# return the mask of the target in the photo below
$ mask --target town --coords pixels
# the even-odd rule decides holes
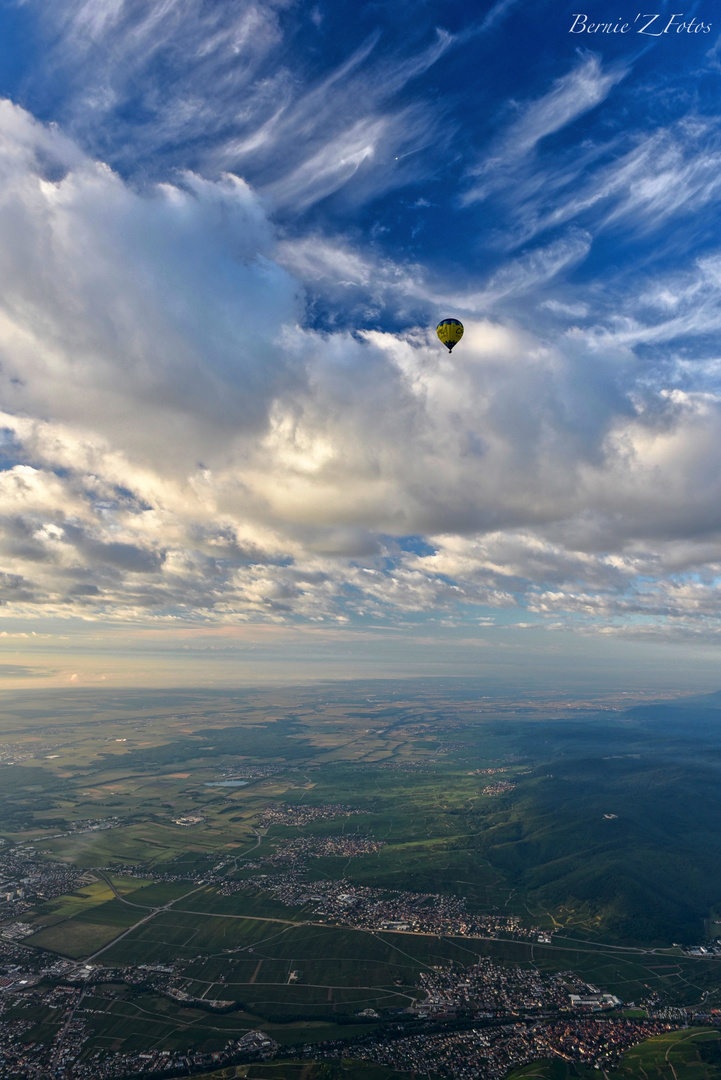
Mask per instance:
[[[193,967],[204,955],[163,963],[127,964],[73,961],[30,945],[34,928],[22,916],[38,904],[121,872],[113,865],[84,871],[45,859],[33,843],[0,846],[0,884],[3,891],[0,942],[0,1080],[21,1075],[39,1078],[49,1071],[79,1080],[109,1080],[155,1073],[172,1076],[250,1060],[280,1056],[329,1061],[349,1056],[402,1070],[428,1072],[470,1080],[499,1080],[514,1066],[556,1054],[570,1061],[609,1064],[633,1044],[675,1027],[715,1021],[700,1008],[673,1007],[649,993],[634,1017],[620,1015],[621,999],[591,985],[571,971],[549,973],[484,957],[471,964],[426,965],[417,978],[414,997],[404,1009],[358,1009],[357,1019],[373,1027],[366,1035],[282,1047],[261,1027],[219,1040],[213,1049],[189,1045],[180,1051],[160,1046],[131,1052],[91,1047],[94,1017],[104,1018],[112,1002],[120,1002],[129,991],[161,996],[183,1008],[231,1014],[240,1007],[229,984],[226,993],[198,997]],[[305,908],[303,923],[396,935],[434,935],[454,940],[491,938],[551,944],[552,935],[512,914],[481,914],[469,911],[465,899],[448,894],[361,886],[347,877],[313,879],[305,862],[325,856],[351,858],[381,852],[385,843],[356,831],[332,835],[283,837],[265,854],[243,856],[245,878],[237,878],[238,857],[227,855],[199,874],[169,863],[162,873],[143,864],[123,867],[122,877],[211,887],[219,897],[268,898],[289,908]],[[256,824],[259,841],[272,825],[300,826],[359,813],[346,803],[315,806],[268,806]],[[65,831],[101,831],[115,827],[117,818],[73,822]],[[41,1042],[29,1036],[40,1011],[51,1018],[52,1035]],[[686,950],[696,958],[711,957],[711,947]],[[302,972],[291,970],[286,982],[302,981]],[[224,948],[229,960],[246,947]]]
[[[73,963],[2,940],[0,944],[0,964],[6,972],[0,980],[0,1080],[20,1075],[39,1076],[50,1068],[76,1080],[111,1080],[149,1073],[180,1074],[248,1060],[278,1056],[319,1060],[350,1056],[403,1070],[426,1071],[472,1080],[498,1080],[513,1066],[555,1054],[574,1061],[610,1063],[629,1047],[649,1037],[689,1023],[710,1023],[712,1018],[699,1012],[675,1010],[675,1017],[662,1017],[662,1008],[647,1004],[648,1019],[604,1018],[597,1014],[622,1005],[616,997],[602,994],[570,972],[545,975],[485,959],[468,969],[448,967],[420,974],[418,1001],[378,1029],[353,1041],[308,1043],[282,1048],[264,1031],[252,1031],[223,1043],[214,1051],[154,1049],[133,1054],[83,1050],[91,1033],[89,1021],[94,1013],[102,1014],[122,984],[146,988],[192,1005],[197,1001],[180,990],[183,964],[110,967]],[[56,1037],[47,1044],[25,1041],[35,1014],[42,1009],[53,1010],[57,1017]],[[205,1002],[206,1007],[228,1007],[232,1002]]]
[[[286,871],[272,876],[260,875],[240,880],[223,881],[219,890],[222,896],[248,890],[267,893],[288,906],[310,906],[318,920],[337,923],[360,929],[382,929],[423,933],[479,937],[498,935],[550,942],[550,936],[538,927],[526,926],[517,915],[481,915],[468,913],[464,899],[445,894],[418,893],[405,890],[391,890],[353,884],[345,878],[330,880],[309,880],[301,857],[306,855],[343,854],[349,857],[369,851],[367,840],[350,835],[310,841],[300,840],[292,842],[295,846],[249,865],[292,863]]]
[[[581,1017],[550,1022],[518,1022],[424,1035],[414,1034],[395,1039],[375,1040],[353,1048],[355,1057],[402,1070],[425,1074],[434,1073],[463,1080],[500,1080],[511,1070],[532,1061],[557,1056],[569,1061],[606,1065],[618,1060],[624,1051],[646,1039],[672,1029],[675,1025],[667,1021],[602,1020]],[[338,1049],[327,1056],[343,1056],[343,1051]]]

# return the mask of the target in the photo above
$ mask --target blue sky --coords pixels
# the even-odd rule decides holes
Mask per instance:
[[[1,557],[6,685],[205,682],[427,671],[595,685],[611,682],[713,687],[721,622],[721,498],[719,398],[721,304],[721,23],[711,2],[640,9],[628,3],[325,3],[188,0],[21,0],[0,4],[0,229]],[[450,357],[435,340],[434,325],[443,316],[463,319],[466,336]]]

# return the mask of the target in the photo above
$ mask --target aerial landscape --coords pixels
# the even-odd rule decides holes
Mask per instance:
[[[721,1076],[721,23],[710,0],[645,9],[561,0],[332,0],[0,0],[0,1080],[180,1080],[712,1080]]]
[[[269,1059],[322,1063],[334,1076],[351,1059],[358,1076],[420,1075],[502,1077],[517,1067],[555,1057],[575,1076],[600,1064],[610,1076],[637,1076],[624,1052],[650,1040],[650,1054],[673,1033],[694,1038],[685,1055],[711,1077],[721,1058],[721,919],[715,906],[721,893],[718,773],[721,766],[721,694],[629,705],[605,695],[594,703],[476,699],[472,680],[416,680],[242,692],[72,692],[58,704],[50,693],[11,696],[6,704],[2,774],[3,845],[1,851],[2,1075],[103,1077],[204,1073],[222,1065],[226,1075],[297,1075],[243,1063]]]

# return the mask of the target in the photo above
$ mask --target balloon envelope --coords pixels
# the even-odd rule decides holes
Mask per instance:
[[[450,353],[456,343],[457,344],[463,336],[464,330],[462,323],[456,319],[449,318],[441,321],[437,327],[437,334],[439,339],[448,349]]]

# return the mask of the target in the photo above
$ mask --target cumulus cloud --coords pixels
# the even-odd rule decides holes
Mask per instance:
[[[134,460],[155,462],[159,455],[183,468],[202,457],[202,449],[262,425],[278,379],[285,380],[283,353],[272,346],[276,328],[298,316],[297,284],[268,257],[272,236],[259,203],[245,183],[232,175],[214,184],[187,174],[181,186],[160,186],[141,198],[105,166],[83,157],[54,131],[43,128],[6,101],[0,105],[0,123],[8,136],[0,155],[0,174],[4,191],[0,208],[3,360],[5,399],[15,412],[67,423],[72,430],[50,436],[65,440],[64,454],[101,452],[78,433],[84,422],[113,449],[132,445]]]
[[[641,365],[633,348],[644,325],[677,319],[692,299],[704,295],[710,313],[717,277],[712,254],[686,275],[644,281],[635,338],[593,324],[548,337],[488,312],[510,295],[538,304],[549,279],[584,253],[588,240],[579,234],[551,244],[543,256],[515,259],[471,291],[443,297],[469,312],[462,349],[445,355],[427,324],[400,332],[317,331],[304,324],[304,286],[318,277],[382,290],[398,304],[435,303],[433,287],[418,266],[384,262],[337,239],[315,248],[308,239],[280,240],[258,195],[234,174],[212,181],[192,175],[139,192],[60,133],[6,102],[0,106],[0,388],[3,469],[0,473],[1,598],[8,612],[129,620],[257,622],[409,618],[415,613],[531,610],[539,619],[566,616],[613,627],[621,619],[711,620],[721,559],[721,483],[713,464],[720,454],[719,395],[693,385],[693,373],[667,360]],[[570,305],[572,319],[589,309]]]

